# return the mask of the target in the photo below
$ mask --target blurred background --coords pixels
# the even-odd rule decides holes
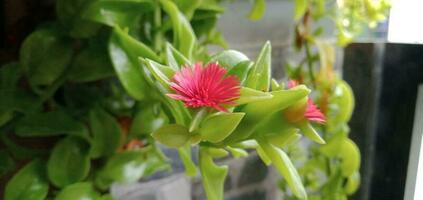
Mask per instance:
[[[375,29],[366,29],[355,42],[344,49],[337,49],[335,68],[352,87],[356,100],[356,107],[350,125],[352,138],[360,148],[362,156],[362,181],[360,189],[351,199],[366,200],[423,199],[415,190],[423,187],[421,182],[422,176],[421,144],[423,129],[423,89],[418,89],[423,82],[423,47],[417,43],[423,42],[423,29],[421,25],[423,2],[416,0],[395,0],[388,21],[377,25]],[[262,20],[252,22],[246,18],[251,8],[251,1],[228,1],[224,3],[226,10],[218,22],[218,28],[226,39],[230,48],[241,51],[254,60],[265,41],[270,40],[273,47],[272,56],[274,77],[280,79],[284,77],[284,67],[289,60],[295,60],[299,55],[291,46],[293,39],[293,0],[268,0],[265,14]],[[54,18],[54,0],[0,0],[0,64],[18,59],[19,48],[24,38],[41,22]],[[267,200],[282,199],[282,194],[275,183],[280,179],[274,170],[265,166],[255,154],[246,158],[234,160],[229,159],[220,161],[230,165],[230,171],[225,186],[227,200]],[[183,175],[183,166],[175,162],[175,171],[170,175],[158,175],[136,184],[114,186],[111,191],[121,199],[133,200],[138,199],[148,200],[189,199],[197,200],[205,198],[199,180],[188,181]],[[323,21],[326,33],[331,33],[331,23]],[[176,153],[169,150],[165,152],[171,157],[177,157]],[[210,47],[211,52],[220,51],[221,47]]]

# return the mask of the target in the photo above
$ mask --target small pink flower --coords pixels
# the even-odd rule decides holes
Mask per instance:
[[[216,63],[209,63],[204,68],[200,62],[191,66],[186,66],[174,75],[170,86],[177,94],[166,94],[170,97],[174,99],[183,101],[187,107],[211,107],[223,112],[228,112],[224,105],[234,105],[236,100],[240,97],[240,84],[235,76],[224,76],[227,74],[227,70]]]
[[[326,119],[324,115],[316,106],[311,98],[308,98],[307,103],[306,112],[305,110],[304,116],[307,120],[312,121],[318,123],[325,123],[326,121]],[[299,84],[297,81],[293,80],[289,80],[288,83],[288,88],[292,88],[298,85]]]
[[[317,107],[314,103],[312,99],[309,98],[307,104],[306,112],[304,113],[304,117],[311,121],[318,123],[322,123],[322,124],[326,122],[325,116],[324,115]]]

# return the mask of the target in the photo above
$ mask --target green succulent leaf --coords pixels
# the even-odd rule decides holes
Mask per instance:
[[[141,14],[148,12],[153,10],[154,1],[150,0],[96,0],[89,4],[85,8],[81,13],[82,18],[91,20],[100,23],[113,27],[117,26],[122,27],[132,27],[139,19]]]
[[[360,177],[360,173],[357,171],[348,177],[347,182],[345,186],[345,192],[349,195],[351,195],[355,193],[358,189],[360,185],[361,178]]]
[[[41,29],[34,32],[26,38],[22,45],[20,52],[20,63],[25,73],[33,86],[44,85],[48,85],[54,82],[69,65],[72,55],[72,45],[70,40],[60,35],[58,31],[53,29]]]
[[[23,199],[28,200],[44,200],[47,196],[49,188],[49,185],[46,174],[45,164],[38,160],[34,160],[26,165],[15,174],[6,185],[4,193],[4,200],[21,200]]]
[[[177,124],[169,124],[171,125],[166,125],[160,128],[154,132],[152,133],[153,139],[154,138],[161,143],[167,146],[177,148],[184,146],[189,140],[191,136],[191,133],[189,133],[188,128],[185,127]]]
[[[183,65],[190,65],[191,63],[184,55],[173,47],[170,43],[166,43],[166,62],[169,67],[176,71],[180,69]]]
[[[48,176],[51,182],[57,187],[62,188],[66,186],[80,181],[87,177],[90,168],[89,149],[89,144],[84,140],[78,137],[70,136],[58,142],[53,149],[47,164],[47,168]]]
[[[138,57],[149,58],[153,60],[159,60],[158,56],[147,46],[133,38],[116,26],[115,28],[109,42],[109,53],[112,60],[113,66],[120,81],[128,93],[130,95],[136,99],[141,100],[145,98],[146,96],[145,92],[148,91],[148,86],[142,71],[139,67]]]
[[[179,156],[185,168],[185,172],[187,176],[191,177],[195,177],[197,174],[197,168],[195,164],[192,159],[191,152],[191,148],[190,144],[187,144],[182,147],[178,149]]]
[[[109,185],[113,182],[127,183],[134,182],[143,177],[148,176],[152,174],[157,171],[168,169],[168,164],[164,161],[155,153],[142,150],[131,150],[118,153],[114,155],[108,159],[105,165],[98,173],[96,178],[96,182],[100,187],[104,187]]]
[[[246,87],[242,87],[240,91],[241,94],[239,99],[237,101],[237,105],[239,105],[256,102],[268,99],[270,99],[273,97],[271,93],[265,92],[264,92]]]
[[[239,158],[248,156],[248,152],[245,150],[241,148],[231,147],[226,147],[227,150],[229,150],[234,158]]]
[[[238,51],[234,50],[225,50],[221,52],[216,54],[211,57],[209,62],[218,62],[221,66],[226,68],[229,70],[230,70],[240,63],[244,61],[249,61],[249,58],[244,54]]]
[[[269,41],[267,41],[262,48],[262,49],[258,57],[247,78],[246,82],[246,86],[255,89],[263,91],[269,91],[269,89],[271,78],[271,45]]]
[[[137,112],[132,122],[129,132],[132,135],[137,135],[150,134],[155,131],[169,122],[169,118],[168,117],[163,111],[160,105],[161,104],[157,104],[145,103],[145,105],[143,104],[142,108]]]
[[[255,21],[256,21],[260,20],[263,16],[265,12],[266,8],[266,4],[265,0],[255,0],[254,3],[253,7],[249,14],[249,16],[250,20]]]
[[[67,134],[84,136],[87,132],[86,128],[82,123],[77,121],[70,116],[62,110],[51,111],[53,112],[39,113],[35,113],[24,116],[21,120],[18,121],[15,127],[15,132],[18,136],[25,137],[44,137],[60,135]]]
[[[181,13],[176,5],[172,1],[168,0],[160,0],[161,5],[164,10],[169,16],[172,22],[173,29],[174,33],[174,44],[182,54],[189,59],[191,59],[193,54],[194,48],[196,41],[196,37],[192,28],[189,22],[185,16]]]
[[[242,61],[236,65],[231,69],[228,71],[228,75],[235,75],[240,82],[241,85],[245,85],[244,84],[247,78],[249,72],[253,65],[253,62],[249,61]]]
[[[352,175],[354,172],[358,171],[360,167],[361,159],[359,148],[357,146],[351,139],[347,138],[343,141],[342,148],[338,150],[340,156],[342,160],[341,168],[342,170],[342,174],[344,177],[348,177]]]
[[[146,60],[141,60],[142,63],[145,63],[145,65],[151,73],[155,78],[157,80],[164,86],[169,88],[171,80],[175,72],[172,68],[158,63],[149,59],[144,59]]]
[[[271,91],[272,98],[246,104],[241,110],[246,113],[244,118],[232,134],[226,138],[223,142],[225,144],[232,144],[243,140],[247,138],[253,134],[257,127],[261,122],[263,120],[275,113],[282,110],[295,103],[307,96],[310,90],[303,86],[298,86],[289,90]],[[282,115],[281,120],[282,122]]]
[[[76,82],[85,82],[94,81],[110,77],[115,75],[114,70],[112,65],[107,51],[107,47],[104,41],[97,41],[101,44],[92,44],[87,48],[83,49],[80,53],[77,54],[73,62],[71,70],[69,73],[69,80]]]
[[[55,199],[56,200],[99,200],[101,196],[94,188],[92,183],[90,182],[80,182],[68,186],[58,193]]]
[[[212,200],[223,200],[224,183],[226,176],[228,172],[228,166],[219,166],[214,163],[212,156],[208,152],[207,147],[200,147],[200,153],[199,164],[202,177],[203,185],[207,195],[207,199]]]
[[[10,172],[16,167],[16,163],[15,162],[11,156],[8,152],[4,150],[0,150],[0,178],[3,178],[3,176]]]
[[[96,158],[113,155],[122,143],[121,138],[122,135],[120,127],[116,119],[100,107],[96,107],[89,113],[91,131],[92,135],[92,139],[91,143],[92,145],[91,149],[90,154],[92,158]]]
[[[350,86],[344,81],[340,80],[336,85],[336,86],[334,90],[334,97],[332,97],[331,102],[337,105],[338,109],[336,117],[334,117],[335,123],[344,123],[349,121],[352,115],[354,108],[354,98],[352,90]]]
[[[209,141],[215,143],[222,141],[232,133],[241,121],[245,114],[246,113],[222,113],[218,112],[220,113],[216,113],[209,116],[201,123],[200,127],[200,131],[199,131],[203,140]]]
[[[304,135],[313,141],[319,144],[325,144],[326,142],[324,140],[311,125],[308,121],[303,121],[298,124],[299,128]]]
[[[273,164],[281,175],[285,178],[288,184],[295,195],[297,197],[300,199],[307,199],[307,194],[303,185],[300,177],[296,169],[289,158],[285,152],[280,149],[273,146],[266,141],[262,139],[258,141],[260,146],[267,157],[271,160]]]

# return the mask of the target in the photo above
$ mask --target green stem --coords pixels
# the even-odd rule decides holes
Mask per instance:
[[[207,111],[207,109],[208,108],[204,107],[202,108],[197,112],[192,121],[189,128],[189,132],[191,132],[191,133],[197,130],[199,126],[199,125],[206,115]]]
[[[304,43],[306,55],[308,68],[309,74],[311,81],[312,84],[314,88],[316,87],[315,78],[314,76],[313,65],[311,51],[311,47],[310,49],[309,43],[308,41],[304,41],[306,42]]]
[[[162,24],[161,13],[161,9],[159,1],[157,1],[155,6],[154,15],[154,47],[156,51],[160,51],[162,46],[163,41],[162,40],[162,33],[160,29],[161,29]]]

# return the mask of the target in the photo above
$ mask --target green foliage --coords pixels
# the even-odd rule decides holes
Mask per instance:
[[[100,194],[96,191],[95,190],[92,184],[93,183],[85,182],[80,182],[68,186],[61,191],[54,200],[95,200],[100,199]]]

